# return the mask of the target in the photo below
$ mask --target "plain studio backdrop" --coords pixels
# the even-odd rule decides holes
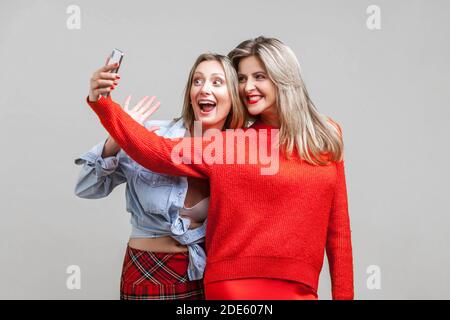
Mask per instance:
[[[347,184],[354,256],[355,298],[362,299],[450,299],[449,207],[450,149],[449,109],[450,1],[399,1],[376,0],[322,1],[236,1],[0,1],[0,60],[1,148],[0,299],[118,299],[120,274],[130,228],[129,215],[125,210],[124,186],[118,187],[107,199],[95,200],[78,199],[74,194],[74,186],[80,169],[72,161],[108,135],[85,101],[92,73],[104,64],[107,56],[114,47],[125,51],[120,83],[112,97],[121,104],[129,93],[133,95],[133,105],[144,95],[157,95],[162,107],[154,114],[153,119],[170,119],[180,114],[184,87],[192,64],[200,52],[211,51],[225,54],[242,41],[260,35],[280,38],[294,50],[301,64],[303,77],[312,98],[319,110],[341,124],[344,134]],[[331,299],[330,281],[326,257],[319,285],[319,299]],[[67,288],[69,266],[79,266],[81,289]],[[372,4],[379,8],[380,28],[370,29],[371,11],[367,11]],[[74,18],[78,11],[79,26]]]

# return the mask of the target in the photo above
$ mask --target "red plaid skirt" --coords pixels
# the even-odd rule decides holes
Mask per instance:
[[[187,253],[158,253],[147,251],[138,250],[127,246],[122,273],[120,291],[120,296],[121,300],[200,300],[204,298],[203,280],[190,281],[188,278],[187,269],[189,261],[189,257]]]

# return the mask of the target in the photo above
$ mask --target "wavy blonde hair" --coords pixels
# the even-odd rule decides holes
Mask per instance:
[[[190,71],[184,93],[184,98],[181,118],[183,118],[186,127],[190,129],[195,118],[191,103],[190,92],[195,71],[199,64],[205,61],[216,61],[220,63],[224,70],[228,92],[230,96],[232,107],[226,119],[223,129],[229,129],[242,128],[247,121],[248,117],[247,109],[242,104],[242,102],[239,96],[238,85],[238,80],[236,71],[233,66],[230,59],[226,56],[213,53],[204,53],[199,55]]]
[[[280,146],[285,155],[290,158],[295,148],[299,156],[310,164],[319,165],[327,165],[331,161],[338,161],[343,160],[343,142],[341,129],[338,124],[319,112],[311,100],[301,75],[300,65],[293,51],[278,39],[260,36],[256,38],[242,42],[228,54],[236,71],[242,58],[253,56],[259,58],[266,68],[269,77],[276,86],[277,95],[276,100],[280,124]]]

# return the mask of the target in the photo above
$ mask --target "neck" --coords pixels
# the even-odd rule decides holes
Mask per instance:
[[[207,124],[202,123],[201,128],[201,135],[199,131],[194,129],[194,123],[191,127],[190,130],[191,136],[199,136],[208,137],[212,135],[218,130],[220,131],[223,130],[224,124],[225,124],[225,120],[223,120],[218,123],[210,125],[205,125]],[[208,130],[210,129],[217,129],[215,130]]]
[[[269,108],[262,113],[261,112],[260,118],[261,122],[268,125],[278,128],[280,127],[280,122],[279,117],[276,106],[275,108]]]

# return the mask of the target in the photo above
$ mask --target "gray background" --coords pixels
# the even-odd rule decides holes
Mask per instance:
[[[94,1],[0,1],[0,102],[1,106],[0,227],[0,299],[118,299],[122,261],[130,228],[124,201],[124,186],[120,187],[106,199],[94,201],[75,198],[73,191],[79,168],[73,164],[73,159],[104,138],[106,132],[85,102],[91,74],[104,63],[106,55],[116,46],[126,53],[121,73],[122,80],[113,97],[121,103],[130,92],[135,101],[144,95],[157,95],[163,105],[153,118],[165,119],[180,115],[182,93],[189,70],[197,55],[205,50],[226,53],[243,40],[260,35],[278,37],[293,48],[299,59],[306,84],[319,110],[337,120],[343,128],[346,147],[346,172],[354,251],[355,297],[361,299],[450,299],[449,214],[449,113],[450,1],[287,1]],[[381,30],[370,31],[366,26],[366,9],[371,3],[381,7]],[[66,267],[77,264],[81,269],[81,290],[66,289]],[[66,9],[71,3],[81,7],[81,30],[68,30]],[[366,283],[370,264],[381,268],[381,290],[368,290]],[[331,295],[328,268],[326,258],[318,292],[321,299],[329,299]]]

